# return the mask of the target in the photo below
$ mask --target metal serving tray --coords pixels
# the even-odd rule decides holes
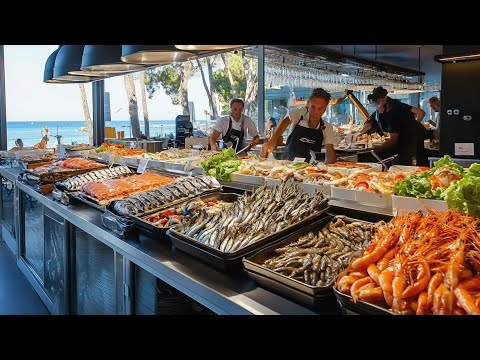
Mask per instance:
[[[273,245],[265,248],[247,258],[243,258],[243,264],[248,274],[261,285],[298,302],[312,307],[317,305],[327,297],[332,295],[332,291],[333,283],[328,286],[313,286],[274,271],[261,265],[265,260],[277,255],[274,250],[285,246],[296,241],[302,236],[312,231],[316,231],[322,229],[334,216],[328,213],[327,216],[319,220],[312,223],[308,226],[300,229],[295,232],[284,237]],[[359,221],[366,223],[368,222],[346,217],[342,219],[347,223]]]
[[[360,300],[355,303],[350,295],[344,294],[337,290],[336,286],[334,286],[333,291],[336,297],[337,301],[341,308],[343,312],[347,314],[351,313],[359,315],[395,315],[391,311],[385,308],[375,304],[370,303]]]
[[[267,236],[254,243],[232,253],[226,253],[199,242],[192,238],[176,231],[174,226],[167,231],[167,235],[170,236],[173,246],[217,268],[229,271],[240,270],[243,268],[241,262],[242,258],[252,253],[260,250],[280,240],[290,233],[306,226],[324,216],[328,208],[328,204],[325,208],[299,222],[284,229],[276,233]]]
[[[146,221],[146,218],[151,216],[160,211],[165,211],[172,208],[188,202],[198,197],[205,202],[216,200],[221,200],[227,202],[233,202],[237,200],[239,196],[238,194],[230,193],[224,193],[218,192],[218,188],[216,193],[208,193],[204,194],[184,200],[183,200],[175,205],[170,204],[162,210],[157,210],[153,213],[146,215],[142,215],[141,217],[133,216],[132,217],[133,220],[138,229],[145,234],[153,238],[162,240],[169,239],[166,235],[167,230],[173,226],[159,227],[154,225],[150,222]]]

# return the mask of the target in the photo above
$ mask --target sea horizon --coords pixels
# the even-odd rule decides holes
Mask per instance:
[[[57,145],[57,141],[56,134],[61,135],[61,144],[80,144],[89,142],[88,135],[84,130],[86,125],[84,120],[26,120],[19,121],[7,121],[7,150],[15,146],[15,139],[21,138],[25,147],[31,147],[41,141],[42,137],[42,131],[45,126],[49,128],[50,138],[47,146],[50,147]],[[175,119],[165,119],[163,120],[149,120],[150,136],[166,136],[171,133],[175,133]],[[131,129],[130,120],[113,120],[105,122],[106,126],[112,125],[117,131],[122,130],[125,132],[125,137],[131,137]],[[140,126],[141,132],[144,133],[144,121],[140,120]],[[201,124],[206,120],[196,120]]]

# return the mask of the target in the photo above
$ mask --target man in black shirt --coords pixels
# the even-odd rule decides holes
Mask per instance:
[[[398,101],[387,96],[388,91],[382,87],[376,87],[371,95],[372,102],[377,105],[377,109],[375,113],[377,117],[378,123],[382,130],[390,134],[390,139],[379,146],[373,149],[377,152],[392,152],[398,154],[397,164],[406,165],[429,166],[424,149],[424,143],[426,128],[420,123],[426,113],[420,109]]]

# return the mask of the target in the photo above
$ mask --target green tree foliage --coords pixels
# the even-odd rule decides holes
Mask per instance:
[[[222,104],[222,108],[223,112],[228,113],[230,100],[232,99],[232,89],[225,69],[223,67],[214,71],[213,75],[215,83],[215,88],[219,95],[219,98]],[[230,53],[227,59],[229,67],[233,77],[235,86],[237,90],[237,97],[245,98],[246,82],[242,59],[240,55]]]
[[[166,93],[171,99],[173,105],[180,105],[180,94],[179,90],[181,79],[181,71],[180,64],[175,64],[173,65],[168,65],[162,66],[158,68],[146,70],[145,83],[149,98],[151,99],[156,91],[163,87]]]

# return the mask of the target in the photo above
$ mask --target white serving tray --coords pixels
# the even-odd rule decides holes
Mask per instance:
[[[376,207],[387,208],[392,208],[392,195],[382,194],[380,193],[356,190],[356,201],[362,204],[368,205]]]
[[[334,198],[345,200],[356,201],[356,195],[357,191],[353,189],[340,188],[335,186],[331,186],[330,188],[331,192],[331,196]]]
[[[301,182],[299,184],[303,191],[310,194],[313,194],[318,191],[322,191],[328,196],[332,195],[331,194],[331,186],[329,185],[324,185],[305,183]]]
[[[230,177],[230,180],[234,182],[239,182],[249,184],[262,186],[265,185],[265,179],[264,177],[249,175],[242,174],[236,173],[232,173]]]
[[[392,206],[394,215],[401,215],[407,212],[416,211],[420,210],[424,213],[427,213],[429,208],[436,211],[448,211],[447,202],[442,200],[423,199],[419,198],[408,197],[393,195],[392,198]]]

